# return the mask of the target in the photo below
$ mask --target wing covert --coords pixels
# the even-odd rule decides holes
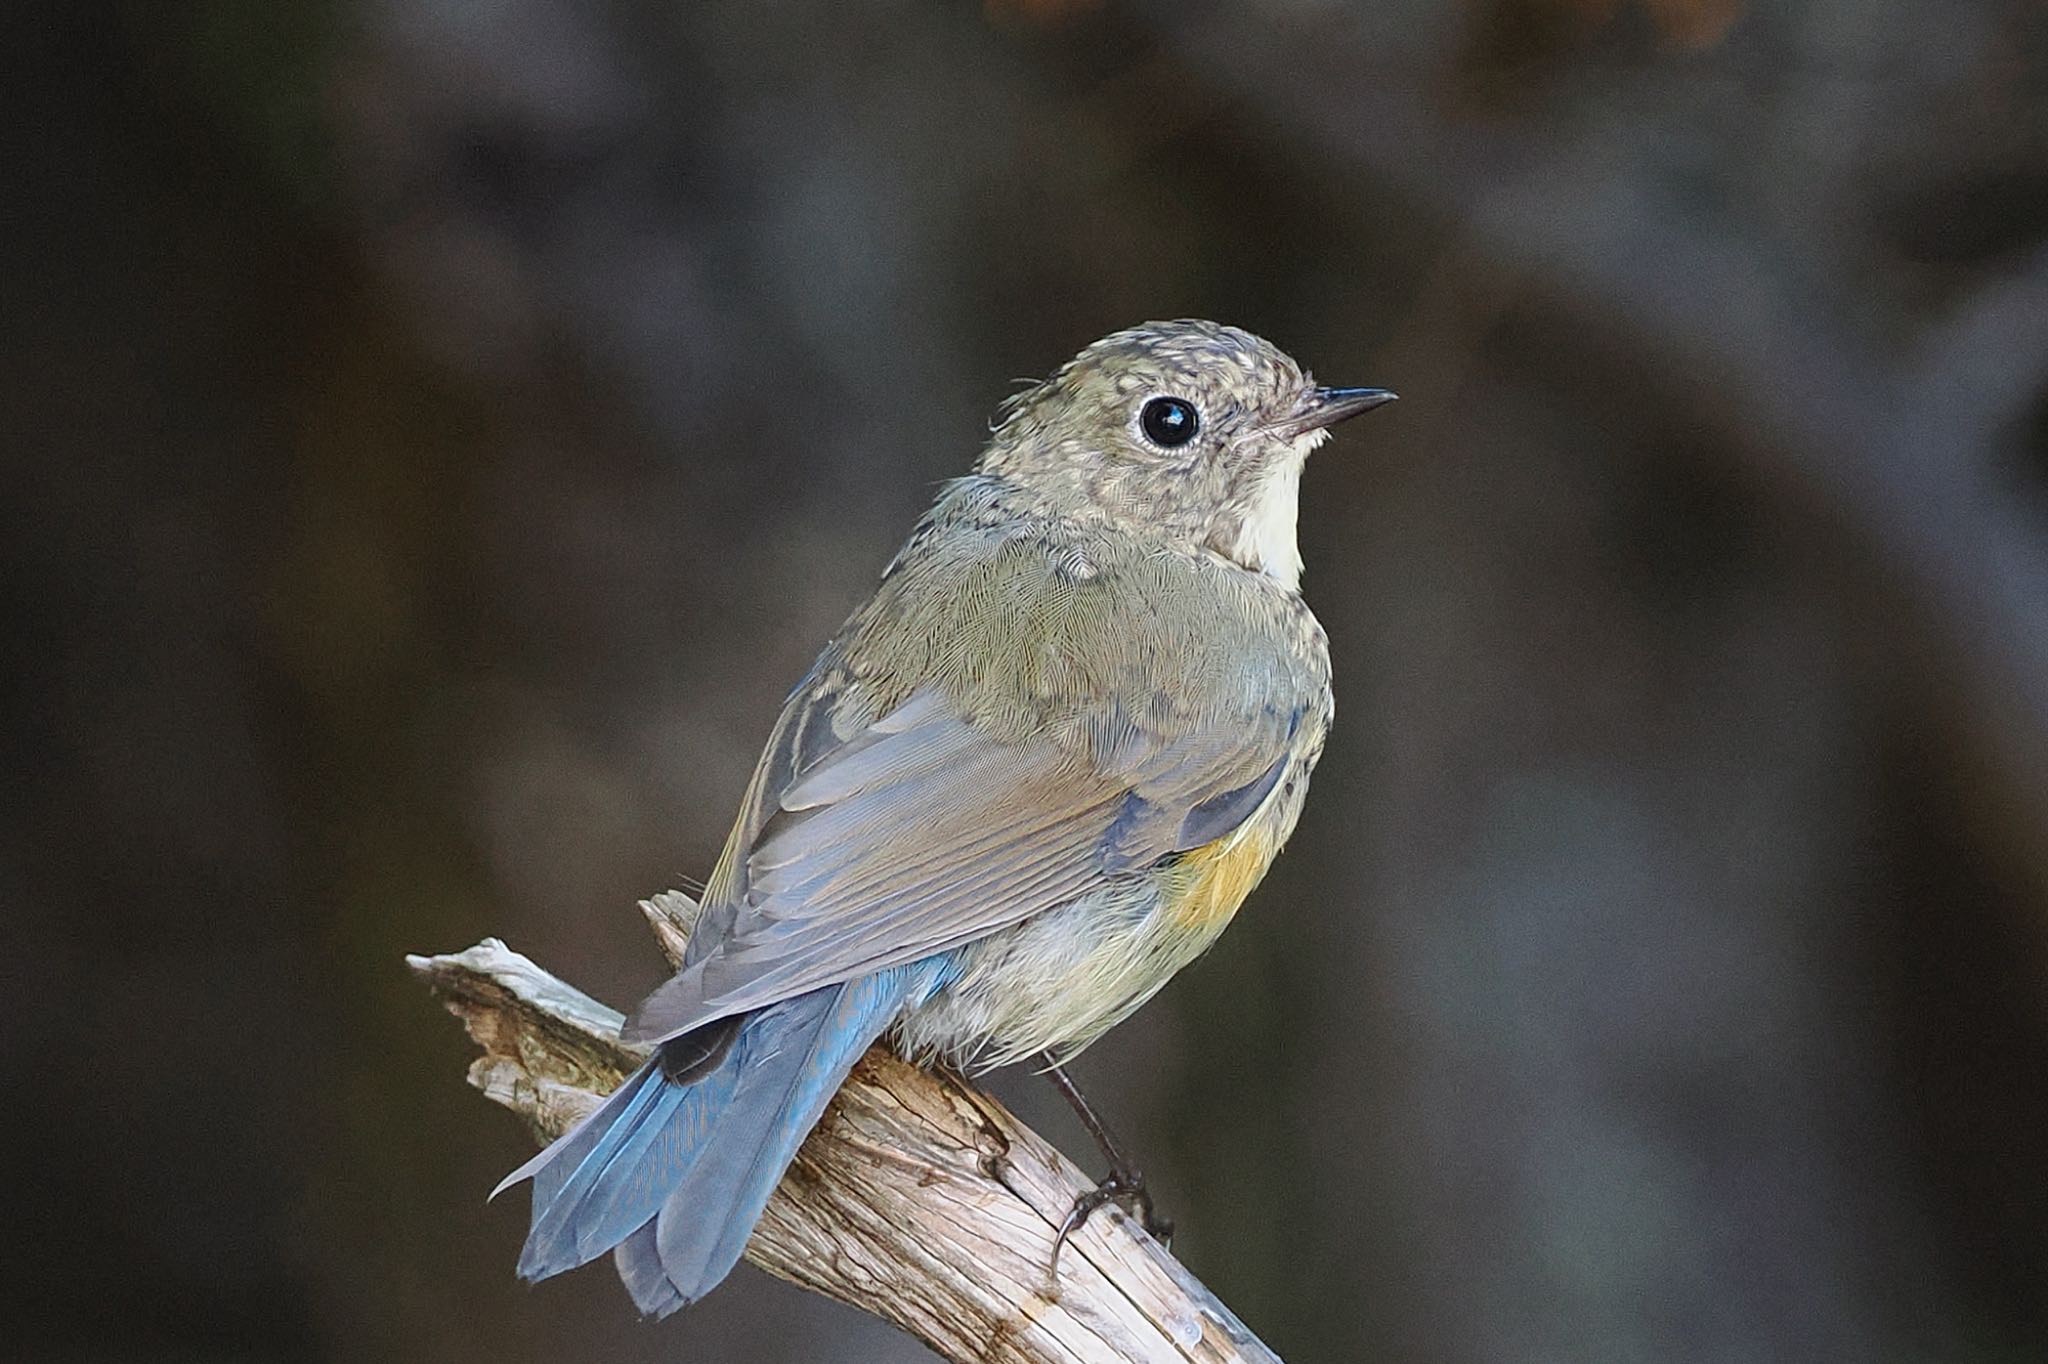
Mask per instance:
[[[1104,570],[1076,584],[1045,545],[1008,541],[964,563],[901,564],[785,705],[706,896],[707,910],[680,972],[640,1006],[627,1032],[648,1041],[969,941],[1066,902],[1103,880],[1221,837],[1258,810],[1283,778],[1291,738],[1322,677],[1272,677],[1254,637],[1251,673],[1194,636],[1203,615],[1239,605],[1154,569],[1151,581],[1116,584]],[[891,634],[952,629],[907,650]],[[1135,617],[1116,608],[1136,599],[1154,608]],[[976,633],[975,620],[993,621],[1000,636]],[[1167,651],[1190,666],[1161,668]]]

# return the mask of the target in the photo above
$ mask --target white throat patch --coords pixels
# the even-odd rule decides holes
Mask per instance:
[[[1238,562],[1265,574],[1291,591],[1298,591],[1303,567],[1297,536],[1300,479],[1307,454],[1329,437],[1328,431],[1318,430],[1296,441],[1296,457],[1276,464],[1258,487],[1253,504],[1239,524],[1229,555]]]

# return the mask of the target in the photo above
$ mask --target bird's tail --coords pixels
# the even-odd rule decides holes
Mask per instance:
[[[550,1277],[615,1250],[619,1271],[641,1312],[660,1317],[704,1296],[735,1266],[778,1181],[855,1061],[899,1013],[927,999],[943,977],[944,961],[935,957],[820,989],[665,1043],[656,1058],[626,1080],[593,1115],[501,1182],[498,1191],[528,1177],[534,1181],[530,1230],[517,1270],[528,1281]]]

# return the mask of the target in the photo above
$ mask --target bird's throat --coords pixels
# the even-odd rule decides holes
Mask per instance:
[[[1212,542],[1220,552],[1245,568],[1261,573],[1293,592],[1299,590],[1303,566],[1297,536],[1299,489],[1303,460],[1285,460],[1264,471],[1243,500],[1227,512]]]

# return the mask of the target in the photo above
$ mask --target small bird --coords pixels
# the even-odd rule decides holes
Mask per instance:
[[[947,485],[880,580],[782,706],[704,897],[680,970],[641,1004],[623,1031],[656,1051],[592,1116],[503,1181],[535,1184],[520,1276],[537,1281],[610,1253],[641,1312],[660,1317],[704,1296],[735,1266],[776,1185],[857,1058],[885,1033],[906,1057],[976,1071],[1040,1055],[1064,1063],[1131,1013],[1216,940],[1293,831],[1333,716],[1326,634],[1301,597],[1296,522],[1302,466],[1334,424],[1393,399],[1384,389],[1319,387],[1287,354],[1247,332],[1203,320],[1146,324],[1110,335],[1004,406],[974,472]]]

